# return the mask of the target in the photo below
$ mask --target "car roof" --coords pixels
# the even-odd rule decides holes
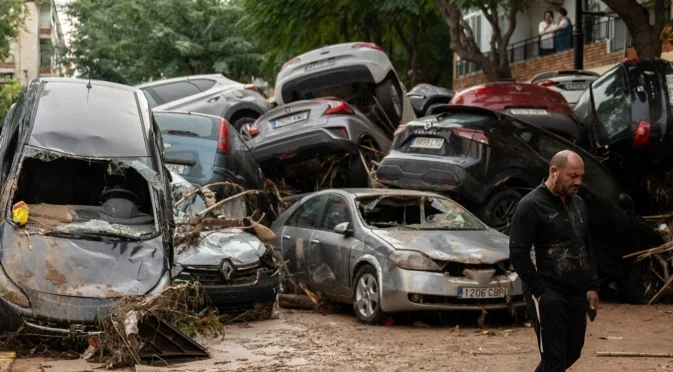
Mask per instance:
[[[531,82],[535,82],[539,80],[548,79],[559,77],[570,76],[582,75],[598,77],[601,75],[593,71],[581,70],[559,70],[557,71],[549,71],[540,73],[534,76]]]
[[[40,84],[41,88],[36,98],[37,105],[28,144],[37,147],[78,156],[107,158],[130,157],[148,157],[149,152],[146,140],[149,123],[149,107],[140,107],[138,102],[146,102],[140,91],[132,87],[103,81],[67,78],[42,78],[31,81],[31,85]]]
[[[200,113],[188,111],[173,110],[169,110],[159,109],[161,110],[154,109],[153,112],[154,114],[161,113],[175,114],[182,115],[188,115],[199,116],[218,119],[222,119],[223,118],[219,116]]]
[[[164,79],[155,80],[145,83],[134,86],[140,89],[170,83],[185,81],[201,79],[206,79],[217,80],[217,81],[234,85],[234,84],[238,84],[243,85],[243,84],[230,79],[221,74],[203,74],[199,75],[194,75],[186,76]]]
[[[341,189],[327,189],[315,192],[294,195],[283,199],[283,201],[290,201],[304,198],[310,196],[335,193],[344,194],[348,194],[355,198],[360,198],[382,196],[423,196],[442,197],[439,194],[431,192],[413,190],[401,189],[370,188],[369,188],[345,188]]]

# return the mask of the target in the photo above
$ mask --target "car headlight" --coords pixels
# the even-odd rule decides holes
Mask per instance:
[[[403,269],[425,271],[442,271],[442,267],[437,264],[437,263],[421,252],[405,250],[395,250],[388,256],[393,266],[398,267]]]

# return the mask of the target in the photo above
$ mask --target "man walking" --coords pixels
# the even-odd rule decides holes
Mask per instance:
[[[563,372],[579,359],[584,343],[588,307],[593,310],[597,310],[599,285],[591,243],[587,210],[581,197],[577,196],[584,174],[584,163],[580,156],[570,150],[558,152],[551,160],[549,175],[545,182],[522,198],[515,210],[510,231],[510,257],[512,265],[524,283],[524,291],[529,313],[536,331],[541,360],[535,372]],[[535,263],[531,256],[531,246],[534,250]]]

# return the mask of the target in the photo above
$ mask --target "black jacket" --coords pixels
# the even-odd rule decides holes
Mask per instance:
[[[581,197],[574,195],[566,198],[566,205],[543,184],[524,197],[517,206],[513,218],[510,231],[510,260],[515,270],[521,278],[527,290],[536,296],[542,295],[549,286],[570,296],[586,296],[587,291],[592,290],[598,291],[600,284],[598,280],[589,230],[587,209]],[[534,247],[535,264],[532,260],[530,246]]]

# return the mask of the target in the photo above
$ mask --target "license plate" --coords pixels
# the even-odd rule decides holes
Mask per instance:
[[[666,80],[670,103],[673,104],[673,75],[666,75]]]
[[[578,83],[574,84],[565,84],[566,89],[569,90],[584,90],[588,89],[589,84],[583,83]]]
[[[547,110],[541,109],[510,109],[510,113],[516,115],[547,115],[549,114]]]
[[[183,174],[184,170],[185,170],[186,166],[182,165],[172,164],[166,164],[166,168],[170,171],[174,172],[178,174]]]
[[[413,137],[410,147],[415,148],[438,149],[439,149],[443,146],[444,140],[443,138],[425,137]]]
[[[304,113],[300,113],[286,117],[273,121],[272,127],[277,128],[301,122],[307,120],[308,116],[308,112],[302,112]]]
[[[322,61],[313,63],[305,67],[306,72],[315,70],[330,66],[335,64],[335,60],[333,59],[329,59]]]
[[[506,295],[506,287],[492,287],[488,288],[458,288],[458,299],[469,299],[492,298],[504,298]]]

